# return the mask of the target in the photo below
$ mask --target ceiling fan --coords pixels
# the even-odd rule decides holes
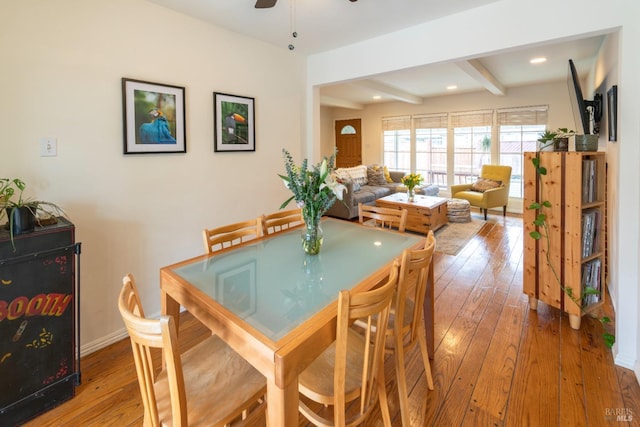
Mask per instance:
[[[269,8],[274,7],[277,1],[278,0],[257,0],[255,6],[255,8]],[[358,1],[356,0],[348,0],[352,2]]]

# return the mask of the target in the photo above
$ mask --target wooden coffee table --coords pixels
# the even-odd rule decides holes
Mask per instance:
[[[407,194],[402,192],[398,192],[376,200],[376,205],[382,207],[402,209],[407,209],[408,213],[407,218],[406,229],[412,231],[426,234],[431,230],[435,231],[444,225],[448,223],[447,208],[447,198],[418,195],[414,195],[414,202],[409,202]]]

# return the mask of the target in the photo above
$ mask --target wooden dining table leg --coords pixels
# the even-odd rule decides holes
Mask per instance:
[[[435,341],[434,334],[434,300],[435,296],[434,287],[434,273],[433,260],[429,267],[427,282],[427,287],[423,304],[423,311],[426,340],[428,350],[429,358],[434,359],[434,345]]]
[[[179,330],[180,310],[180,304],[176,301],[165,291],[161,290],[161,315],[169,315],[173,317],[175,322],[176,330],[180,331]]]
[[[298,407],[299,398],[297,381],[293,381],[282,388],[276,385],[273,380],[267,379],[267,413],[269,426],[280,426],[285,427],[294,426],[298,426],[299,422]]]

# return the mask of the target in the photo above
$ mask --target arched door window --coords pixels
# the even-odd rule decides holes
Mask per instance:
[[[354,134],[358,133],[357,132],[356,129],[352,126],[351,125],[347,125],[342,128],[340,133],[343,135]]]

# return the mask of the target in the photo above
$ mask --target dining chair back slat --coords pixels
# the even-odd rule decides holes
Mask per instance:
[[[269,214],[263,214],[261,220],[263,231],[263,235],[268,235],[287,230],[303,223],[302,211],[299,207],[295,209],[292,209],[283,211],[279,211]]]
[[[369,225],[391,229],[394,228],[401,232],[404,232],[406,224],[408,212],[406,209],[398,209],[366,205],[359,202],[359,220],[360,224]]]
[[[241,222],[234,223],[211,229],[203,229],[203,239],[206,253],[212,254],[225,248],[233,246],[255,238],[261,237],[263,232],[261,217]]]

